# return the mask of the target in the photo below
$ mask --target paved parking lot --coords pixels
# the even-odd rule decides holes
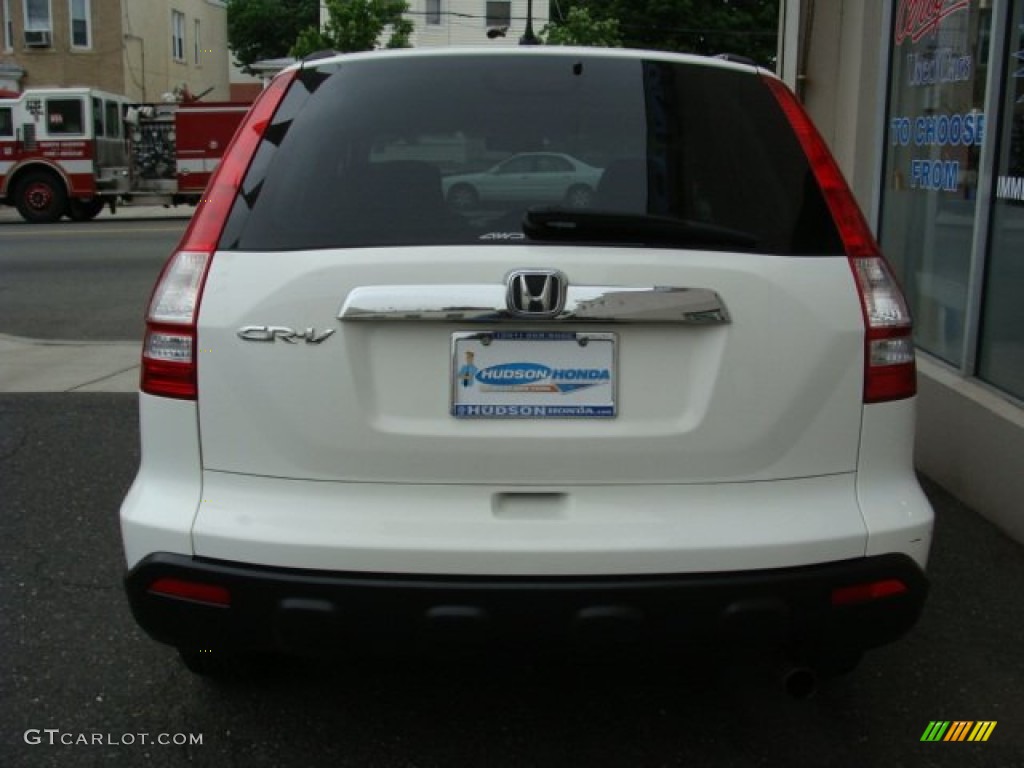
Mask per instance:
[[[150,641],[135,628],[121,590],[122,564],[116,510],[139,462],[135,400],[130,394],[0,395],[0,642],[4,660],[0,697],[0,766],[190,765],[215,766],[721,766],[1024,766],[1024,665],[1020,656],[1024,622],[1024,549],[934,486],[925,486],[939,514],[931,571],[934,586],[921,623],[904,641],[870,654],[858,671],[803,702],[783,695],[773,669],[757,660],[725,662],[702,658],[593,660],[516,658],[466,659],[457,653],[430,660],[344,657],[330,664],[285,660],[228,686],[212,686],[187,674],[171,651]],[[921,734],[932,720],[993,720],[998,723],[987,743],[920,743]],[[141,744],[141,734],[171,739],[201,737],[203,744]],[[94,739],[104,744],[60,744],[60,740]]]

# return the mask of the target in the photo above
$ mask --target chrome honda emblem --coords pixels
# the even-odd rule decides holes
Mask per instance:
[[[507,281],[507,307],[512,314],[528,317],[553,317],[559,314],[564,306],[567,284],[567,280],[564,274],[556,270],[516,270],[509,274]]]

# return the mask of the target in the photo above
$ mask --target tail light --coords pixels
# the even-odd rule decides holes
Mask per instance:
[[[211,252],[179,250],[171,258],[162,273],[152,297],[146,321],[147,326],[143,347],[141,390],[150,394],[183,399],[194,399],[196,395],[196,318],[201,290],[210,261]]]
[[[263,91],[242,122],[209,182],[201,202],[177,249],[167,262],[154,289],[146,319],[146,332],[143,347],[140,388],[145,393],[172,398],[192,400],[197,399],[197,319],[203,289],[213,255],[239,188],[268,125],[298,70],[291,70],[280,75]]]
[[[153,594],[182,599],[224,607],[230,606],[231,602],[230,591],[223,586],[168,577],[155,580],[150,586],[148,591]]]
[[[859,584],[833,589],[831,595],[831,604],[836,607],[866,603],[907,593],[908,589],[907,585],[899,579],[887,579],[878,581]]]
[[[903,295],[831,153],[810,119],[790,90],[777,78],[765,75],[764,82],[773,94],[797,135],[834,220],[845,249],[859,294],[865,326],[864,372],[864,403],[884,402],[913,397],[916,392],[916,374],[911,316]]]

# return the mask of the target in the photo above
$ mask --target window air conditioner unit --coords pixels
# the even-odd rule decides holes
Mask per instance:
[[[46,48],[52,46],[51,34],[51,30],[24,30],[24,38],[26,47],[33,48]]]

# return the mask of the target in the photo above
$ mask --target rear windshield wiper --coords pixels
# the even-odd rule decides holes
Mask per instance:
[[[567,209],[558,207],[535,207],[527,210],[523,220],[523,231],[530,239],[546,241],[601,241],[606,242],[690,246],[713,248],[737,248],[745,250],[755,249],[759,243],[758,238],[746,232],[696,221],[653,215],[621,213],[609,211]]]

